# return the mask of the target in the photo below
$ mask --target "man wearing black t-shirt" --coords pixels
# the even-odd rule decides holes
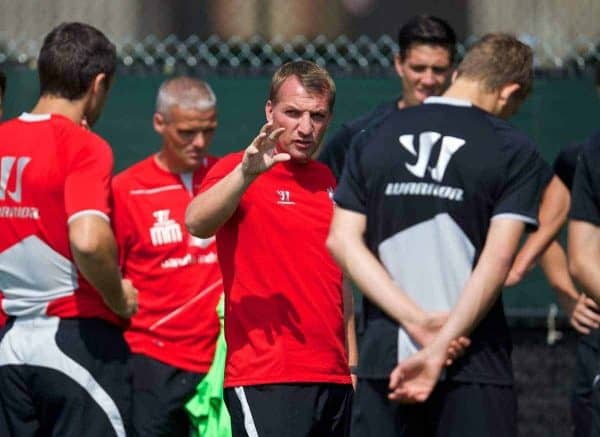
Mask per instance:
[[[600,247],[600,175],[597,164],[600,158],[600,134],[596,134],[583,144],[580,148],[572,189],[572,202],[570,214],[568,242],[569,268],[572,275],[596,304],[600,304]],[[598,383],[599,355],[598,329],[583,338],[578,349],[576,384],[572,409],[574,424],[587,432],[589,427],[592,431],[587,435],[600,436],[600,387]]]
[[[323,147],[317,158],[331,169],[335,177],[339,180],[347,153],[351,143],[359,132],[370,125],[401,109],[420,104],[428,97],[440,95],[446,87],[451,71],[455,51],[456,35],[447,22],[439,18],[427,15],[418,15],[407,21],[400,29],[398,33],[399,52],[394,58],[395,70],[401,80],[403,96],[392,101],[382,103],[372,110],[356,119],[344,124]]]
[[[515,112],[530,90],[532,82],[532,50],[511,36],[492,33],[473,46],[457,69],[454,82],[443,97],[426,99],[424,104],[398,112],[366,131],[350,149],[344,172],[334,198],[337,205],[327,246],[364,294],[365,331],[359,344],[358,382],[352,432],[355,436],[516,436],[516,401],[510,357],[510,336],[499,295],[526,226],[535,227],[541,194],[552,177],[551,169],[544,163],[531,140],[502,120]],[[468,334],[472,341],[468,350],[442,373],[454,340]]]

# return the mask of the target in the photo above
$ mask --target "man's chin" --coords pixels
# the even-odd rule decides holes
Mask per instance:
[[[308,150],[306,151],[294,151],[290,153],[291,158],[294,162],[299,163],[305,163],[311,160],[312,155],[310,154]]]

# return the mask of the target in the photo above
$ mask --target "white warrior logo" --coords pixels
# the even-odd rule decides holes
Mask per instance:
[[[0,200],[5,200],[7,192],[12,201],[21,202],[22,196],[22,175],[25,168],[32,158],[28,157],[22,157],[18,158],[9,156],[4,156],[0,162]],[[14,191],[8,191],[7,188],[10,175],[11,175],[13,166],[16,160],[17,163],[16,168],[16,182]]]
[[[441,182],[447,167],[453,154],[465,144],[465,140],[456,137],[448,136],[443,136],[439,133],[430,131],[419,134],[419,151],[417,152],[414,146],[414,135],[400,135],[399,140],[400,144],[413,155],[418,157],[416,164],[405,164],[406,168],[414,175],[420,178],[424,177],[427,170],[429,171],[432,179],[438,182]],[[429,164],[433,147],[442,137],[440,151],[435,167],[430,167]]]

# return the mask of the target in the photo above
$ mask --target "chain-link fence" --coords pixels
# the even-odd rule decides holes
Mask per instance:
[[[140,40],[125,39],[117,43],[119,58],[123,69],[132,71],[147,70],[166,73],[182,69],[213,70],[249,73],[260,73],[271,70],[288,61],[300,58],[311,60],[337,73],[354,75],[371,74],[386,74],[392,72],[393,56],[399,50],[395,39],[389,35],[372,38],[364,35],[352,40],[344,35],[331,39],[322,35],[311,39],[299,35],[288,40],[278,37],[268,40],[260,36],[255,36],[245,39],[238,37],[223,39],[216,35],[203,39],[195,35],[182,39],[172,35],[162,39],[151,35]],[[577,38],[567,52],[561,56],[548,44],[524,33],[520,39],[534,48],[536,68],[543,70],[562,70],[581,71],[600,60],[600,41],[595,41],[583,36]],[[20,38],[6,39],[0,35],[0,63],[23,64],[33,68],[41,45],[41,40]],[[469,45],[476,41],[477,37],[470,37],[457,46],[458,58],[462,56]]]

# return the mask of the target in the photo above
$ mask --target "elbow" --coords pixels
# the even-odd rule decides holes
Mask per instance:
[[[343,240],[332,230],[331,230],[326,240],[326,246],[328,250],[335,260],[339,263],[341,262],[343,251]]]
[[[207,229],[203,226],[196,220],[190,219],[186,213],[185,225],[190,234],[196,237],[205,239],[213,236],[215,232],[211,230]]]
[[[88,235],[90,234],[72,238],[70,242],[72,251],[76,253],[80,257],[87,258],[91,258],[104,249],[104,244],[103,240],[96,235]]]
[[[573,279],[578,280],[581,278],[583,270],[585,269],[585,261],[582,256],[578,255],[573,255],[569,257],[568,265],[568,269],[571,276]]]
[[[116,245],[113,232],[108,222],[93,216],[89,216],[78,219],[69,225],[69,243],[74,254],[80,257],[93,258],[97,254],[109,250],[116,250]]]
[[[214,230],[210,229],[205,225],[206,221],[201,218],[194,210],[193,205],[189,205],[185,213],[185,225],[189,233],[194,236],[200,238],[209,238],[213,236],[215,232]]]

